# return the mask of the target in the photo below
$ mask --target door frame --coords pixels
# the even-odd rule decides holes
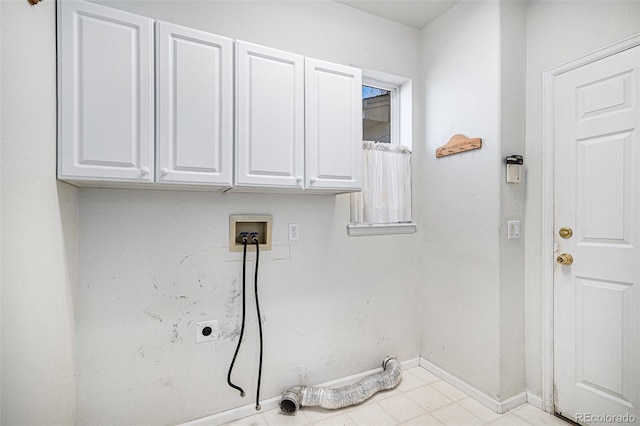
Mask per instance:
[[[554,384],[554,273],[555,258],[554,235],[555,137],[554,82],[556,77],[564,73],[605,58],[640,45],[640,33],[615,43],[573,60],[548,69],[543,72],[543,144],[542,167],[542,243],[543,275],[542,298],[543,307],[542,318],[542,345],[541,349],[542,357],[542,409],[547,412],[555,413]]]

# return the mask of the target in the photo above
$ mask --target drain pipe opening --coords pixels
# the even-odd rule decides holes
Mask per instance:
[[[379,391],[391,389],[397,386],[401,380],[402,370],[398,360],[387,356],[382,363],[383,371],[369,375],[353,384],[333,389],[320,386],[300,386],[294,387],[284,392],[280,404],[281,412],[291,415],[304,406],[318,406],[328,409],[335,409],[358,404],[369,398]]]
[[[297,397],[294,393],[290,395],[285,395],[281,401],[280,404],[281,411],[286,414],[294,414],[300,407],[297,401]]]

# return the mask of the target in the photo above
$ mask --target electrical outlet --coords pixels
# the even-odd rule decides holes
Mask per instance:
[[[294,241],[299,240],[299,224],[289,224],[289,231],[288,238],[290,241]]]
[[[218,324],[217,320],[207,320],[209,321],[196,322],[196,343],[200,343],[217,340],[219,339],[219,333]]]

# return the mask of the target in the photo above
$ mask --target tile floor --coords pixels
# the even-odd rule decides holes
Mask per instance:
[[[336,426],[347,425],[370,426],[414,425],[419,426],[448,425],[459,426],[485,425],[506,426],[549,425],[568,426],[569,424],[528,404],[501,415],[494,412],[419,366],[403,372],[402,382],[394,389],[377,393],[373,397],[358,405],[338,410],[327,410],[315,407],[304,407],[294,415],[284,415],[278,409],[251,416],[228,424],[235,426],[301,426],[305,425],[324,426]]]

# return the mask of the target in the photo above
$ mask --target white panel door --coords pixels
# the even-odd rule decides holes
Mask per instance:
[[[164,22],[158,22],[156,38],[157,48],[157,74],[158,88],[157,111],[158,115],[157,166],[156,175],[158,183],[189,183],[215,185],[231,185],[232,177],[233,109],[233,41],[228,38]]]
[[[153,182],[154,108],[153,20],[143,17],[86,2],[60,1],[59,6],[59,109],[58,173],[59,179]]]
[[[236,45],[236,101],[237,119],[235,162],[236,186],[288,187],[303,188],[304,154],[304,64],[303,56],[245,42],[238,41]]]
[[[556,391],[556,410],[564,416],[582,424],[593,423],[623,424],[630,416],[640,419],[640,294],[640,152],[638,133],[640,123],[639,94],[640,46],[608,57],[557,76],[554,83],[556,165],[555,176],[555,227],[558,255],[566,253],[573,257],[572,265],[556,263],[554,277],[554,371]],[[574,234],[562,238],[558,231],[564,227],[571,228]]]
[[[362,83],[361,70],[355,68],[314,59],[306,58],[306,79],[305,83],[306,91],[306,148],[307,164],[306,187],[310,189],[335,189],[347,191],[358,191],[362,189],[362,103],[361,99]]]

